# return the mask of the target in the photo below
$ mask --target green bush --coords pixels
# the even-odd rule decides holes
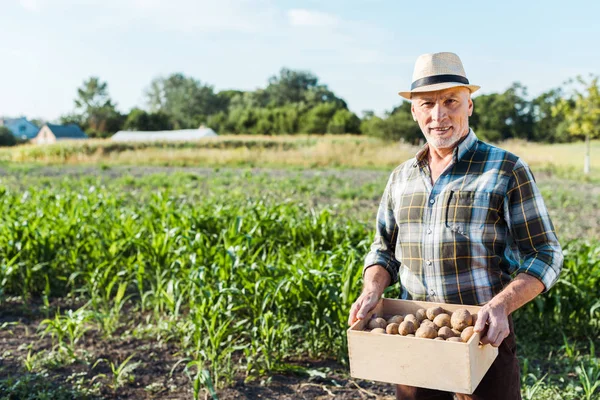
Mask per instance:
[[[0,146],[13,146],[17,144],[17,140],[9,129],[3,126],[0,126]]]

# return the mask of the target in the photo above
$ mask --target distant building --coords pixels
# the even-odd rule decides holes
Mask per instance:
[[[79,126],[75,124],[63,125],[57,125],[48,123],[41,128],[37,136],[32,141],[33,143],[40,144],[47,144],[54,143],[61,140],[73,140],[88,139],[88,136],[83,132]]]
[[[40,130],[40,128],[31,122],[24,117],[20,118],[8,119],[4,119],[0,118],[0,126],[4,126],[10,130],[14,137],[18,140],[29,140],[33,139],[37,135]]]
[[[171,130],[169,131],[120,131],[114,134],[110,139],[114,141],[127,142],[166,141],[190,141],[197,140],[209,137],[216,137],[217,135],[212,129],[203,127],[197,129]]]

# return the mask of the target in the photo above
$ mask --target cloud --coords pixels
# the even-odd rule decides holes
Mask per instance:
[[[272,24],[277,11],[266,1],[228,0],[215,1],[183,0],[109,0],[112,6],[119,9],[126,14],[131,22],[135,23],[141,20],[148,24],[153,25],[165,30],[187,32],[222,32],[226,31],[235,32],[250,33],[262,31]]]
[[[24,8],[29,11],[35,12],[39,12],[42,6],[39,0],[19,0],[20,5]]]
[[[340,20],[337,16],[318,11],[303,9],[292,9],[287,12],[288,20],[292,26],[303,27],[334,27],[338,25]]]

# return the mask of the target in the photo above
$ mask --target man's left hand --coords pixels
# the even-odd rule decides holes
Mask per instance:
[[[490,344],[495,347],[499,346],[505,338],[509,335],[510,331],[508,319],[508,314],[506,311],[506,307],[502,304],[494,304],[493,299],[491,302],[483,306],[478,313],[476,323],[473,330],[476,332],[482,333],[481,343],[486,344]]]

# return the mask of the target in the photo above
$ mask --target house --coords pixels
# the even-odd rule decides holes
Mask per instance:
[[[0,118],[0,126],[4,126],[9,129],[15,138],[23,141],[33,139],[37,135],[40,130],[40,128],[28,120],[24,117],[19,117],[21,118],[5,119]]]
[[[190,141],[197,140],[209,137],[216,137],[217,135],[213,130],[202,126],[198,129],[188,129],[164,131],[119,131],[112,136],[110,140],[123,142],[140,141],[144,142],[147,141]]]
[[[48,144],[63,140],[73,140],[88,139],[88,137],[81,129],[78,125],[74,124],[62,125],[58,125],[47,123],[40,130],[37,136],[31,140],[32,143],[41,144]]]

